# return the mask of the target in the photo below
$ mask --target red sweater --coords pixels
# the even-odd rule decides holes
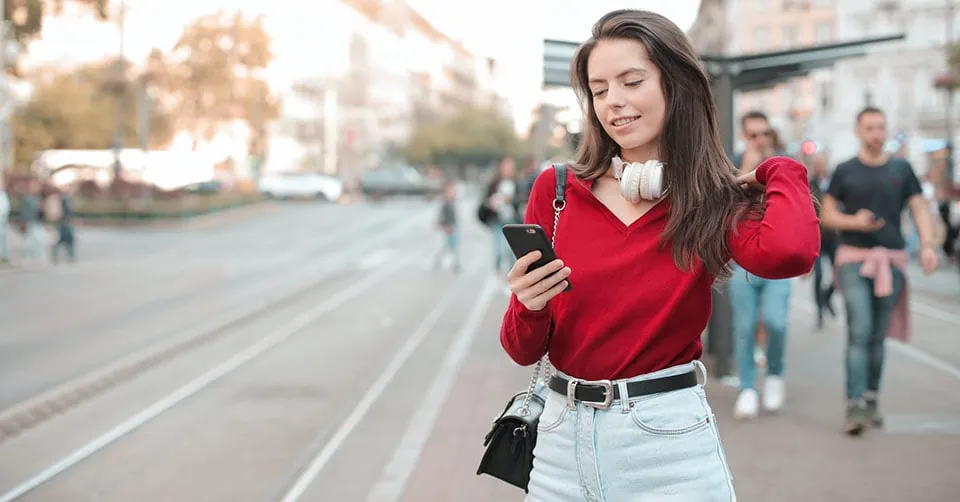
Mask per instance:
[[[549,349],[551,362],[558,370],[577,378],[594,380],[628,378],[699,359],[702,352],[701,335],[711,314],[711,290],[714,280],[699,260],[685,273],[675,265],[670,246],[659,247],[659,236],[665,228],[669,212],[669,199],[661,201],[628,228],[591,193],[592,182],[570,175],[567,182],[566,206],[561,214],[555,252],[571,269],[572,289],[553,298],[542,311],[530,311],[512,294],[501,328],[501,342],[508,355],[520,365],[533,365],[540,357],[551,325],[555,331]],[[772,157],[757,168],[757,179],[766,186],[765,213],[762,220],[743,220],[729,237],[732,260],[759,277],[778,279],[803,275],[811,269],[820,249],[819,222],[812,204],[805,167],[790,158]],[[538,224],[551,236],[556,177],[552,167],[539,175],[531,191],[525,222]]]

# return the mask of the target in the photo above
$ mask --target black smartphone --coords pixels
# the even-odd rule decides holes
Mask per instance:
[[[507,224],[502,226],[502,232],[517,259],[533,251],[541,251],[541,256],[538,260],[528,267],[527,272],[540,268],[557,259],[556,254],[542,227],[536,224]],[[568,277],[566,292],[573,288]]]

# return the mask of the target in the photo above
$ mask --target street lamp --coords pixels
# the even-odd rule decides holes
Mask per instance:
[[[121,152],[125,143],[124,130],[124,106],[123,108],[126,86],[125,65],[123,60],[125,51],[125,20],[126,0],[121,0],[120,4],[119,19],[119,51],[115,65],[116,93],[116,118],[114,146],[114,165],[113,171],[115,184],[121,176]]]

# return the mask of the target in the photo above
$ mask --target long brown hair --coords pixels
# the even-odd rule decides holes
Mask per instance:
[[[715,279],[722,280],[730,276],[728,232],[749,206],[760,211],[758,199],[747,194],[735,181],[735,169],[725,152],[720,138],[718,116],[708,77],[687,37],[673,22],[658,14],[648,11],[623,9],[607,13],[593,26],[592,37],[580,46],[571,64],[571,79],[587,116],[582,141],[573,170],[584,179],[595,179],[604,175],[621,148],[605,132],[596,114],[588,82],[587,62],[598,41],[606,39],[626,39],[638,41],[644,45],[652,61],[661,70],[661,85],[667,107],[659,140],[660,161],[664,163],[664,185],[669,191],[670,210],[667,225],[661,237],[664,243],[672,242],[673,259],[680,269],[688,271],[698,257]]]

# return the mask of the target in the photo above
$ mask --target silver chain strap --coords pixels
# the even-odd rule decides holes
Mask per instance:
[[[542,370],[544,381],[551,377],[553,371],[552,366],[549,361],[547,351],[545,346],[544,353],[538,361],[536,365],[521,406],[518,412],[519,416],[525,416],[529,414],[529,404]],[[553,202],[554,213],[553,230],[551,237],[551,246],[555,248],[555,240],[561,211],[565,208],[566,200],[555,200]],[[550,335],[547,336],[548,343]]]

